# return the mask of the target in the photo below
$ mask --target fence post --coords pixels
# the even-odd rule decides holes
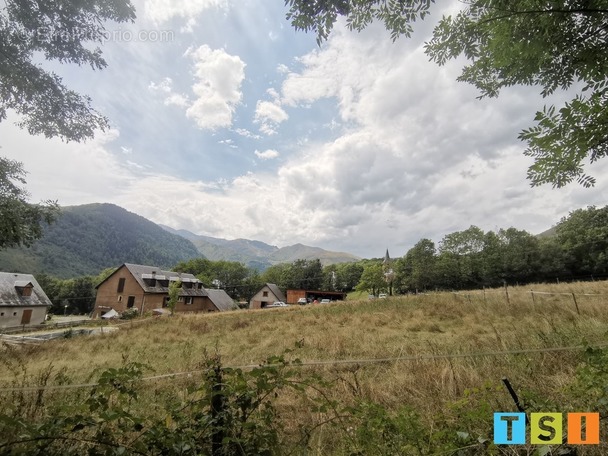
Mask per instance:
[[[571,292],[572,296],[576,309],[578,315],[580,315],[580,311],[578,305],[574,292]]]
[[[534,306],[535,302],[534,292],[535,291],[531,290],[530,291],[532,298],[533,304]]]
[[[505,291],[506,296],[507,304],[510,305],[510,299],[509,295],[506,281],[504,281],[504,285]]]
[[[507,377],[503,377],[502,380],[503,384],[505,385],[515,404],[519,412],[525,413],[525,410],[523,406],[522,406],[516,393],[512,387]]]

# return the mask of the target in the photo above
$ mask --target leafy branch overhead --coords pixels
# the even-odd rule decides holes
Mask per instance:
[[[47,201],[37,205],[28,203],[29,194],[19,184],[25,184],[25,172],[21,163],[0,157],[0,250],[11,247],[24,246],[29,247],[43,235],[42,223],[48,224],[54,221],[59,214],[59,207],[55,201]]]
[[[91,45],[103,43],[106,35],[105,21],[125,22],[135,20],[135,10],[129,0],[116,0],[72,1],[56,3],[20,0],[6,0],[0,8],[0,87],[0,122],[6,119],[9,109],[19,114],[18,125],[34,135],[42,134],[46,137],[58,137],[66,141],[81,141],[93,137],[95,130],[107,128],[108,120],[91,106],[91,99],[68,89],[58,75],[43,68],[38,59],[83,65],[99,70],[107,65],[99,48]]]
[[[518,85],[539,86],[544,97],[554,94],[558,89],[579,91],[574,98],[559,109],[549,105],[535,115],[536,125],[521,132],[519,138],[527,143],[526,155],[535,159],[527,173],[532,186],[547,184],[562,187],[574,181],[585,187],[593,186],[597,180],[586,173],[585,168],[608,154],[608,29],[608,0],[539,2],[535,0],[472,0],[462,3],[462,9],[454,16],[443,17],[435,28],[431,40],[425,44],[425,52],[439,66],[462,55],[468,60],[458,80],[473,84],[480,92],[480,97],[497,97],[502,88]],[[315,32],[319,43],[327,39],[338,16],[344,16],[349,29],[360,31],[375,20],[383,21],[393,40],[401,35],[410,36],[415,19],[425,19],[432,2],[423,0],[382,1],[376,0],[286,0],[289,10],[287,17],[296,29]]]

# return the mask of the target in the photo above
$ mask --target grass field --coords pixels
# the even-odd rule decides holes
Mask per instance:
[[[200,370],[206,355],[220,353],[224,367],[258,365],[267,357],[291,349],[290,358],[299,358],[304,364],[300,369],[321,375],[332,386],[325,391],[330,399],[346,403],[363,400],[378,404],[388,411],[396,411],[406,406],[416,411],[425,426],[432,426],[440,414],[453,424],[476,416],[479,423],[462,424],[482,434],[491,432],[491,411],[515,411],[513,402],[500,380],[506,376],[518,391],[539,407],[546,402],[549,411],[568,411],[581,404],[573,401],[573,385],[577,368],[583,360],[583,350],[541,351],[545,349],[608,344],[608,282],[590,282],[453,293],[436,293],[389,298],[385,300],[356,300],[326,305],[293,306],[289,308],[239,311],[217,314],[185,315],[127,323],[114,333],[88,337],[76,337],[33,346],[0,350],[0,384],[15,386],[88,382],[103,369],[122,365],[127,361],[144,363],[152,368],[146,376]],[[282,416],[287,430],[318,419],[313,412],[304,410],[284,399]],[[319,430],[311,440],[309,454],[339,453],[335,435]],[[162,380],[146,384],[151,391],[177,391],[180,382]],[[586,448],[581,454],[605,454],[607,446]],[[0,406],[16,399],[14,392],[0,394]]]

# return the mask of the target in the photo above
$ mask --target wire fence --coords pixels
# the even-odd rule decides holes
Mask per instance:
[[[526,354],[583,351],[589,346],[578,345],[576,346],[531,348],[497,351],[462,353],[434,354],[422,354],[403,356],[376,358],[348,359],[320,360],[306,361],[289,364],[290,368],[299,368],[346,365],[357,365],[384,364],[413,361],[426,361],[449,360],[469,358],[492,357],[509,356]],[[65,390],[96,387],[99,383],[90,383],[59,385],[46,385],[23,387],[0,387],[0,393],[17,392],[34,392],[44,390]],[[192,370],[194,371],[176,372],[163,374],[141,378],[139,381],[152,381],[193,375],[205,373],[205,370]],[[225,369],[234,369],[249,370],[261,367],[281,367],[281,364],[249,364],[245,365],[224,366]],[[599,342],[592,345],[596,348],[608,347],[608,342]]]

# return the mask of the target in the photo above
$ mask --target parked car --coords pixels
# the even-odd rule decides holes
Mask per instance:
[[[329,299],[323,299],[319,302],[322,304],[326,304],[331,302],[331,300]]]
[[[289,305],[282,301],[276,301],[271,304],[267,305],[266,308],[272,308],[285,307],[289,307],[287,306]]]
[[[378,296],[379,299],[385,299],[387,298],[387,294],[385,293],[380,293]]]
[[[297,304],[301,305],[305,305],[308,304],[309,301],[305,298],[299,298],[297,302]]]

